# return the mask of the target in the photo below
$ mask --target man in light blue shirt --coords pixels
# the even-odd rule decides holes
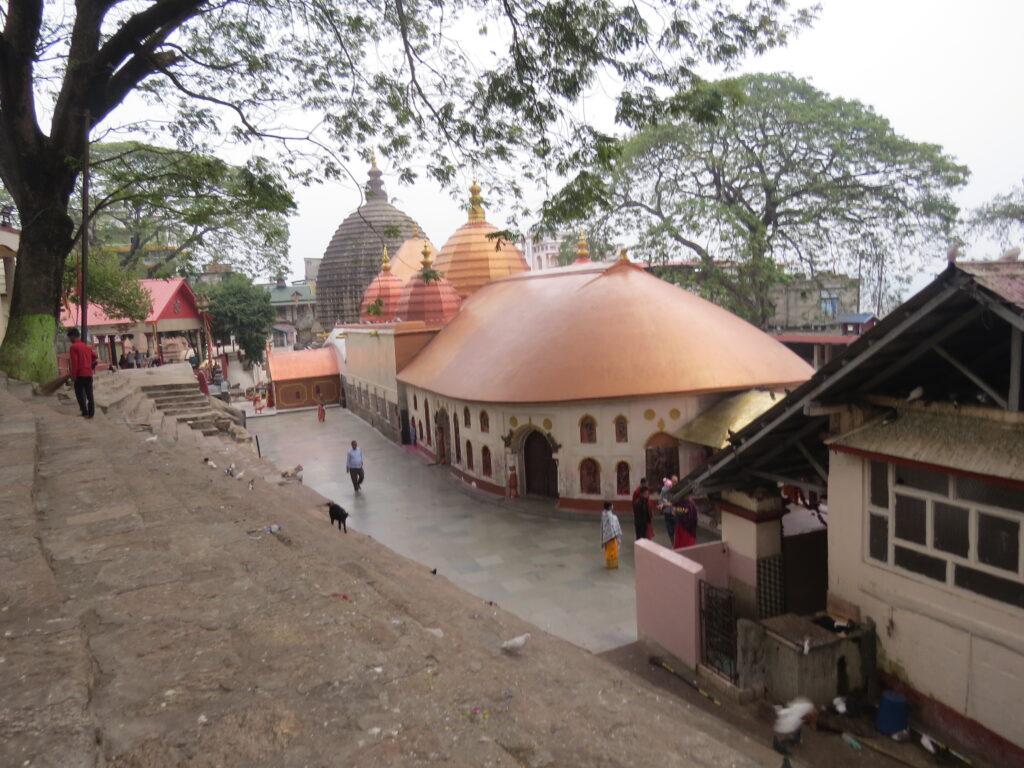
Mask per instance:
[[[359,492],[365,476],[363,465],[363,455],[361,450],[358,446],[357,441],[353,440],[351,443],[351,448],[348,452],[346,465],[352,481],[355,492]]]

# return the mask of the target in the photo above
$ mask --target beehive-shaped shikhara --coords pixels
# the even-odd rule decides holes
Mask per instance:
[[[360,321],[365,322],[389,322],[395,318],[397,308],[404,286],[403,281],[393,273],[392,266],[387,247],[383,247],[380,273],[371,281],[364,294],[360,309]]]
[[[425,243],[422,249],[421,270],[409,280],[404,289],[396,311],[396,320],[409,321],[421,321],[431,324],[445,324],[457,314],[461,304],[461,299],[455,288],[434,269],[432,254]]]
[[[322,327],[329,328],[339,322],[352,323],[358,322],[363,293],[379,272],[382,245],[394,253],[419,227],[413,219],[389,203],[381,178],[382,174],[374,161],[370,170],[366,193],[366,202],[344,220],[334,234],[325,252],[318,274],[316,313]]]
[[[442,273],[464,299],[490,281],[528,271],[529,267],[521,251],[508,240],[487,237],[499,229],[486,221],[480,185],[475,180],[470,188],[471,194],[468,221],[447,240],[436,259],[435,268]]]

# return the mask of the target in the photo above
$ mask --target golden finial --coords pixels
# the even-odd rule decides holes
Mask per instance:
[[[422,256],[421,264],[424,269],[430,269],[432,265],[433,259],[428,241],[424,240],[423,247],[421,252]]]
[[[580,228],[578,233],[577,250],[577,255],[576,262],[581,263],[590,262],[589,247],[583,228]]]
[[[470,188],[471,195],[470,200],[469,221],[484,221],[483,199],[480,194],[481,188],[476,179],[474,179]]]
[[[625,247],[620,249],[618,260],[619,258],[619,261],[629,263],[629,258],[627,250]]]
[[[385,273],[390,273],[391,265],[388,248],[385,244],[383,247],[382,254],[381,270]]]

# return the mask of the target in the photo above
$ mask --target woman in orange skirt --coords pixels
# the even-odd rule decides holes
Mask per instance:
[[[604,550],[607,569],[617,569],[619,565],[619,546],[622,535],[620,523],[617,517],[612,510],[612,503],[606,501],[602,510],[601,529],[602,546]]]

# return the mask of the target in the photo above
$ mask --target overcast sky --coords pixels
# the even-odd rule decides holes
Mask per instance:
[[[833,95],[859,99],[890,119],[896,131],[912,139],[938,144],[972,170],[972,180],[960,197],[961,206],[972,207],[1009,188],[1024,176],[1024,144],[1021,140],[1024,111],[1019,82],[1024,3],[1013,0],[822,0],[819,20],[784,48],[744,63],[743,71],[789,71]],[[350,186],[328,185],[297,190],[298,213],[291,222],[291,257],[294,277],[302,277],[302,258],[321,255],[340,221],[358,205],[359,193]],[[465,213],[448,195],[431,186],[400,187],[395,179],[386,177],[387,189],[397,205],[418,221],[438,248],[465,219]],[[945,244],[937,244],[931,271],[938,272],[945,262]],[[996,255],[990,243],[969,253],[974,258],[989,258]],[[501,210],[488,211],[489,221],[500,226],[504,223]],[[915,280],[915,289],[928,278],[922,276]]]

